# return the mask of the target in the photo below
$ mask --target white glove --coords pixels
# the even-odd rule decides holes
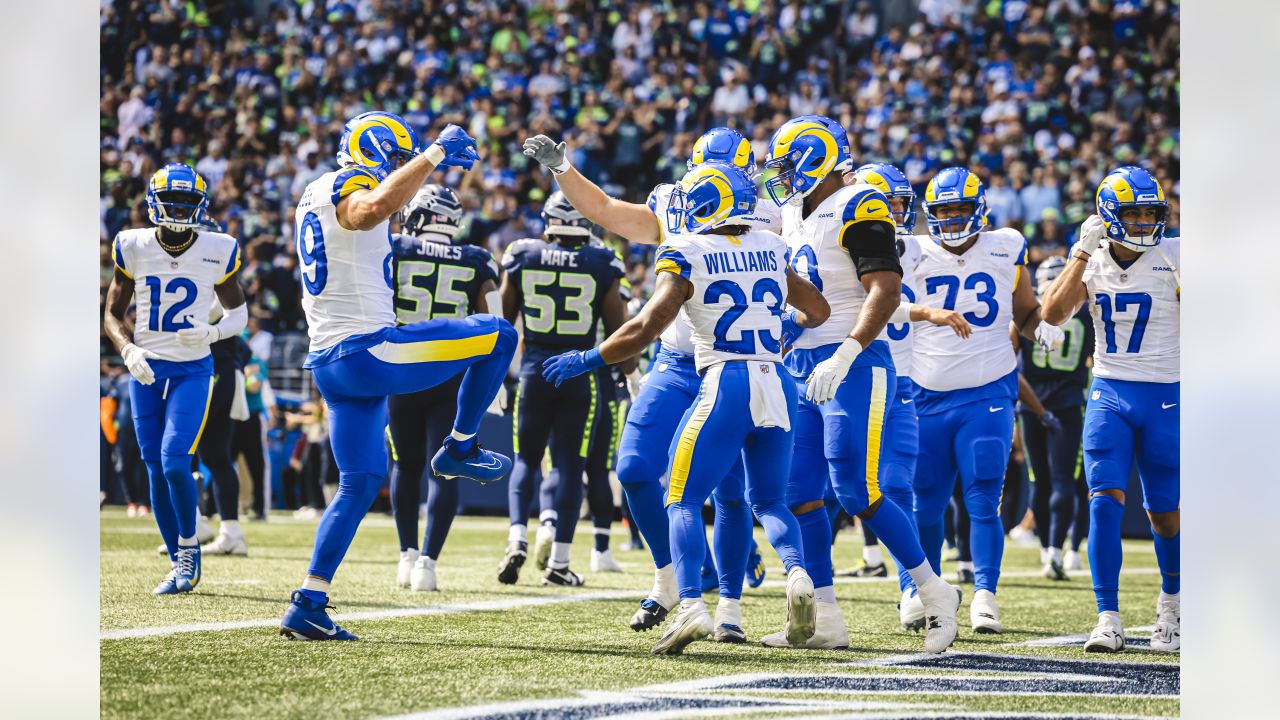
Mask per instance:
[[[1099,215],[1091,215],[1082,223],[1079,234],[1079,250],[1087,254],[1091,255],[1099,249],[1102,240],[1106,233],[1105,226]]]
[[[806,399],[819,404],[827,402],[834,398],[838,387],[842,383],[855,359],[863,349],[859,342],[850,337],[843,341],[832,356],[818,364],[806,381]]]
[[[155,379],[154,373],[147,360],[158,358],[157,354],[130,343],[122,349],[121,354],[126,366],[134,378],[144,385],[151,385]]]
[[[633,404],[644,383],[646,376],[639,368],[637,363],[637,367],[631,372],[625,375],[625,379],[629,395]]]
[[[186,347],[192,347],[207,346],[220,340],[221,336],[217,326],[195,320],[189,319],[191,327],[178,330],[177,334],[179,343]]]
[[[1048,323],[1042,320],[1035,331],[1036,343],[1047,352],[1052,352],[1058,350],[1065,338],[1065,333],[1062,328]]]

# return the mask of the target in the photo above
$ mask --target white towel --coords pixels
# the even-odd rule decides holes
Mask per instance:
[[[245,376],[241,370],[235,370],[234,381],[233,399],[229,414],[231,419],[239,421],[246,421],[249,417],[249,412],[247,400]]]
[[[791,426],[786,397],[783,390],[782,366],[776,362],[747,361],[750,390],[750,408],[753,421],[757,427],[778,427],[789,431]]]

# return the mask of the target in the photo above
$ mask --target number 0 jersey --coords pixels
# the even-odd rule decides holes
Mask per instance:
[[[358,168],[345,168],[321,176],[306,188],[295,212],[295,246],[299,260],[302,285],[302,306],[307,320],[311,353],[329,348],[354,335],[368,334],[396,324],[393,296],[391,237],[389,222],[385,221],[368,230],[349,230],[338,224],[336,206],[340,200],[358,190],[374,189],[379,183],[370,173]]]
[[[911,321],[898,324],[889,323],[879,338],[888,340],[896,372],[899,379],[911,377],[914,339]],[[896,239],[902,272],[901,294],[903,300],[913,303],[917,301],[918,293],[916,269],[922,258],[920,240],[914,235],[898,235]]]
[[[172,256],[161,247],[154,227],[121,231],[113,242],[113,256],[116,267],[135,282],[136,312],[133,340],[137,346],[156,353],[162,361],[185,362],[207,358],[210,353],[208,346],[187,347],[178,342],[177,331],[192,327],[191,320],[207,322],[216,297],[214,287],[229,279],[241,266],[241,252],[236,239],[226,234],[200,230],[191,246],[177,257]]]
[[[777,234],[761,231],[751,231],[736,237],[712,234],[669,234],[659,249],[654,270],[678,274],[693,284],[693,293],[681,308],[680,317],[691,326],[696,367],[700,372],[717,363],[732,360],[758,360],[776,362],[781,361],[781,314],[786,295],[786,246]]]
[[[915,330],[912,379],[926,390],[945,391],[981,387],[1009,375],[1016,367],[1016,357],[1008,334],[1013,315],[1013,295],[1021,272],[1025,271],[1027,244],[1021,232],[1006,228],[979,233],[975,243],[962,255],[952,253],[930,238],[921,240],[922,258],[915,274],[920,293],[916,303],[960,312],[972,327],[973,333],[968,339],[959,337],[950,327],[919,323]]]
[[[1094,376],[1108,379],[1165,383],[1180,382],[1180,287],[1175,273],[1180,271],[1180,239],[1167,237],[1158,245],[1142,254],[1127,267],[1122,267],[1105,247],[1091,255],[1082,278],[1088,293],[1087,303],[1093,319],[1095,337]]]
[[[596,329],[606,295],[615,281],[625,277],[625,266],[608,247],[586,243],[567,245],[540,239],[522,239],[510,244],[501,262],[515,287],[523,322],[526,350],[546,349],[558,352],[571,349],[586,350],[596,345]]]
[[[471,300],[485,281],[498,282],[498,266],[488,251],[477,246],[452,244],[445,236],[421,237],[394,233],[392,242],[394,263],[396,319],[401,325],[434,319],[461,319],[472,313]],[[492,314],[501,314],[500,308],[489,308]]]

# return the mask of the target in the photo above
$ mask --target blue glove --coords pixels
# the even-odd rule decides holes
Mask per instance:
[[[781,343],[783,347],[792,346],[805,329],[796,322],[797,311],[793,309],[783,314],[782,318]]]
[[[444,151],[445,157],[437,167],[460,167],[469,171],[479,158],[476,148],[476,141],[469,136],[465,130],[459,126],[450,124],[442,131],[435,141]]]
[[[1044,415],[1039,418],[1039,421],[1045,429],[1052,433],[1063,432],[1063,427],[1061,421],[1050,411],[1046,409]]]
[[[605,364],[598,350],[594,348],[587,351],[571,351],[554,356],[544,361],[542,372],[543,377],[558,387],[565,381],[604,366]]]

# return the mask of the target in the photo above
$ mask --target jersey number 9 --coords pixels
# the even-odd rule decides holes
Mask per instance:
[[[298,228],[296,242],[297,250],[302,268],[302,280],[307,292],[313,296],[319,295],[323,290],[327,282],[327,264],[322,227],[318,217],[312,212],[307,212]],[[308,244],[307,235],[311,236]]]

